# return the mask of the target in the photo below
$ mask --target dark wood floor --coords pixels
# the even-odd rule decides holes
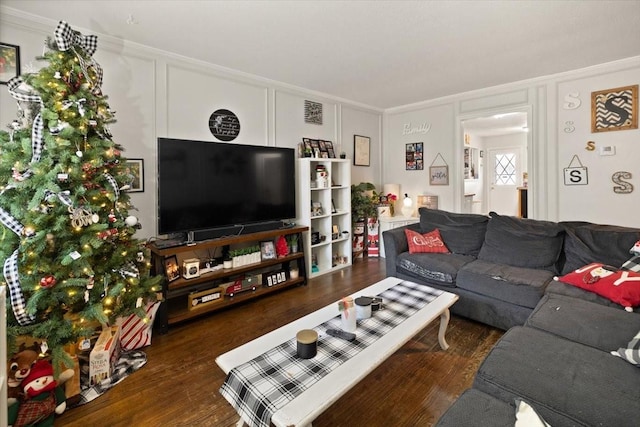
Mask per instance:
[[[167,335],[153,335],[153,344],[145,349],[149,361],[144,367],[92,402],[69,410],[57,419],[56,426],[234,426],[239,417],[218,391],[226,376],[214,362],[217,356],[278,327],[380,280],[385,276],[383,259],[372,258],[356,261],[351,268],[311,280],[308,285],[285,290],[260,299],[172,327]],[[429,426],[435,422],[463,390],[469,387],[479,364],[501,335],[502,331],[452,315],[447,334],[449,351],[440,350],[437,338],[437,322],[423,330],[331,407],[313,423],[315,427],[364,425]]]

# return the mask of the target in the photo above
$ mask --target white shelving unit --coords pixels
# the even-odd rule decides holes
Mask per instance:
[[[351,234],[351,165],[349,159],[336,159],[302,158],[297,160],[296,168],[297,214],[297,224],[309,226],[309,232],[303,234],[305,240],[303,245],[307,264],[307,273],[309,277],[314,277],[332,272],[351,265],[352,261]],[[324,166],[328,175],[325,186],[323,180],[317,180],[316,169],[319,165]],[[322,209],[321,213],[313,212],[314,203]],[[319,241],[312,241],[313,233],[317,233],[320,237]],[[333,233],[336,227],[339,234]]]

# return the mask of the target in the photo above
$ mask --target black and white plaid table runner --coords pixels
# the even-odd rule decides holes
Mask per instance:
[[[384,301],[384,309],[374,312],[371,318],[358,321],[357,338],[352,342],[329,336],[324,332],[328,329],[339,329],[341,324],[339,315],[314,328],[319,334],[317,355],[312,359],[302,359],[297,356],[295,337],[251,360],[231,370],[219,391],[245,420],[250,420],[252,426],[269,427],[273,413],[313,385],[324,376],[390,331],[443,293],[442,291],[407,281],[403,281],[380,294]]]

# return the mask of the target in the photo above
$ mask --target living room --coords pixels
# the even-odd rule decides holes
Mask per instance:
[[[156,237],[156,137],[166,137],[213,141],[207,122],[211,113],[221,107],[236,112],[243,126],[235,143],[296,148],[303,137],[332,141],[350,159],[354,157],[354,135],[370,136],[370,167],[352,166],[351,183],[372,182],[381,190],[386,183],[395,183],[416,202],[417,194],[437,195],[440,209],[459,213],[465,210],[464,148],[486,149],[473,136],[465,146],[464,121],[497,114],[517,112],[526,114],[529,131],[527,135],[528,217],[552,221],[577,220],[636,227],[635,212],[640,201],[636,190],[640,149],[637,143],[640,133],[637,128],[614,132],[593,133],[591,93],[636,85],[640,79],[640,53],[637,46],[638,2],[619,2],[610,8],[595,6],[599,20],[570,23],[583,29],[601,27],[603,15],[615,22],[623,21],[623,56],[604,56],[590,53],[591,38],[582,45],[580,37],[571,38],[573,52],[585,52],[580,66],[552,71],[541,66],[539,74],[497,82],[479,74],[476,86],[459,86],[432,97],[409,98],[389,104],[371,97],[369,102],[353,99],[344,93],[333,93],[275,80],[227,66],[138,42],[133,37],[137,20],[151,19],[135,9],[122,13],[121,23],[130,18],[131,41],[122,29],[112,30],[91,12],[91,6],[69,2],[6,2],[2,3],[0,41],[19,46],[23,73],[39,66],[35,58],[42,53],[42,40],[51,35],[59,19],[64,19],[84,34],[99,35],[97,58],[105,70],[104,91],[117,114],[111,133],[126,147],[126,157],[144,159],[144,191],[130,194],[142,227],[139,238]],[[407,170],[405,145],[418,142],[424,143],[425,154],[423,170]],[[304,123],[304,103],[308,100],[322,104],[323,124]],[[0,95],[0,122],[9,123],[15,118],[15,103],[4,90]],[[449,185],[429,185],[429,165],[448,165]],[[564,168],[580,167],[589,176],[578,185],[565,181]],[[576,16],[588,16],[588,6],[566,1],[564,12],[575,7]],[[209,49],[231,42],[214,30]],[[457,66],[474,69],[473,57],[461,57]],[[259,13],[244,9],[235,12],[250,14],[252,22],[259,22]],[[522,61],[522,54],[513,48],[510,62]],[[542,61],[531,44],[528,55]],[[377,267],[370,263],[374,275],[384,276]],[[218,388],[198,392],[215,395]],[[64,420],[72,423],[73,415],[67,414]],[[621,186],[632,191],[615,191]],[[153,11],[162,14],[161,5]],[[538,43],[555,43],[547,39]]]

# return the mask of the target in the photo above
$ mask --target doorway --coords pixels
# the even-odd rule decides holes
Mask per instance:
[[[521,111],[508,111],[460,120],[463,133],[463,166],[466,159],[464,155],[470,151],[479,153],[478,170],[472,177],[463,169],[463,211],[486,214],[493,211],[503,215],[520,216],[520,199],[524,193],[519,190],[525,185],[524,177],[528,175],[528,147],[530,139],[528,132],[529,114],[528,109]],[[470,194],[473,195],[470,209]]]

